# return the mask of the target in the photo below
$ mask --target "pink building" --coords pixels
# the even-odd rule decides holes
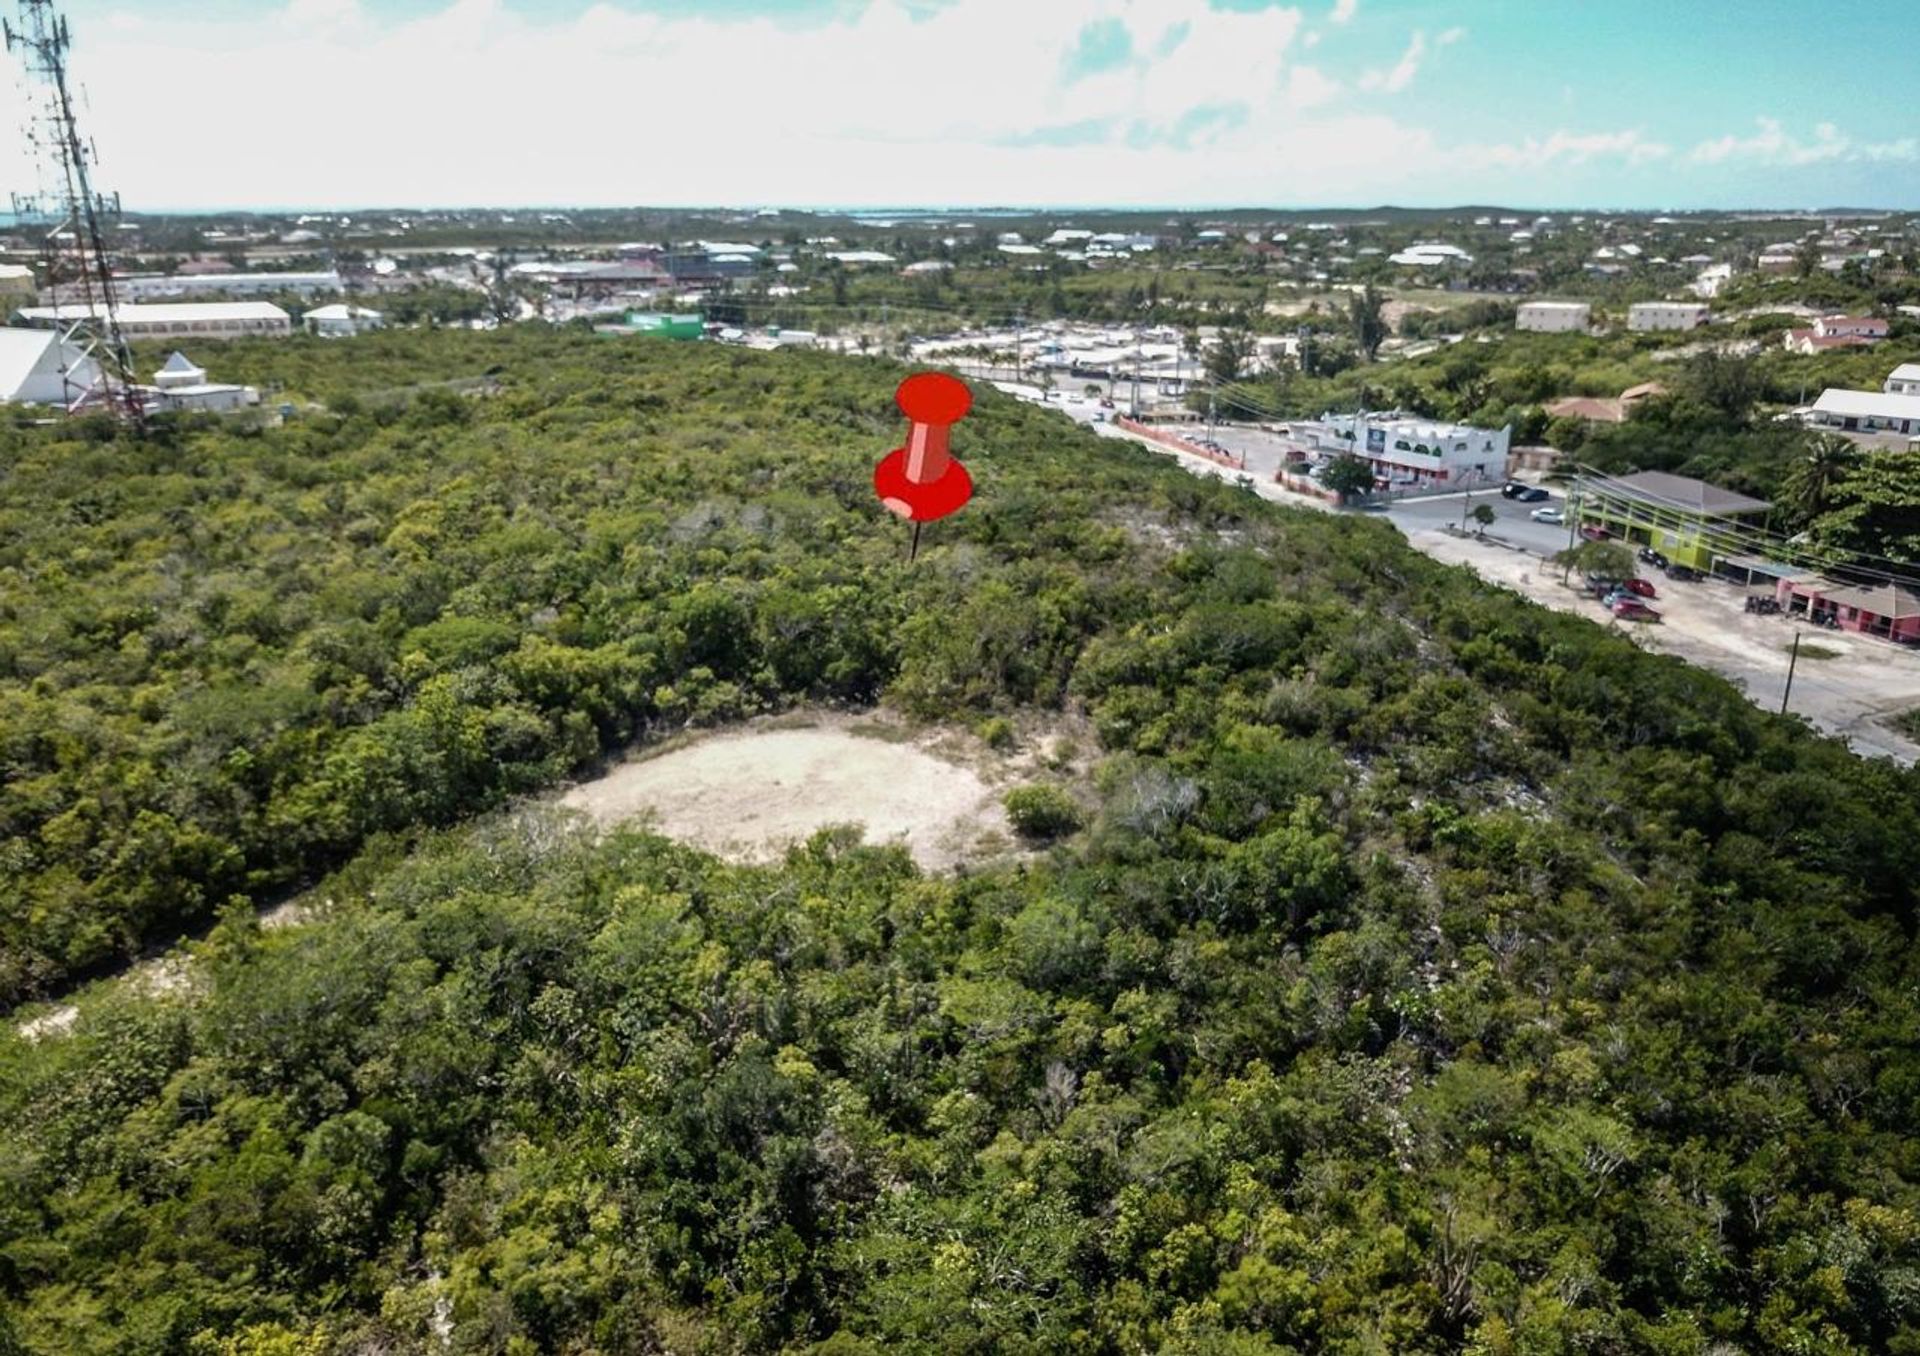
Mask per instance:
[[[1844,584],[1818,575],[1784,579],[1776,586],[1776,597],[1784,613],[1818,618],[1832,615],[1842,630],[1920,644],[1920,594],[1906,587],[1889,583],[1866,585]]]

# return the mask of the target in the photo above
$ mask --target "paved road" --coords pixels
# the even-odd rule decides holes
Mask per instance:
[[[1565,509],[1565,499],[1556,493],[1547,501],[1528,503],[1506,500],[1495,490],[1464,495],[1449,495],[1397,501],[1385,509],[1369,510],[1387,517],[1409,538],[1451,525],[1460,526],[1465,513],[1468,527],[1472,528],[1471,510],[1482,505],[1492,507],[1497,521],[1486,529],[1487,535],[1533,554],[1549,557],[1568,547],[1568,527],[1534,522],[1529,514],[1542,506]]]

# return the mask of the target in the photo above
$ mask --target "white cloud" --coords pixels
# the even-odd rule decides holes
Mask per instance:
[[[1745,137],[1731,134],[1701,142],[1692,149],[1691,158],[1698,163],[1714,164],[1735,160],[1750,160],[1773,165],[1800,167],[1835,161],[1908,161],[1920,159],[1920,139],[1909,137],[1882,143],[1858,143],[1834,124],[1826,121],[1815,126],[1813,139],[1806,142],[1788,133],[1779,120],[1767,117],[1756,118],[1756,133]]]
[[[1437,46],[1443,47],[1450,46],[1467,36],[1467,31],[1464,27],[1456,26],[1447,29],[1438,35],[1436,42]]]
[[[1363,90],[1398,94],[1411,84],[1427,51],[1427,41],[1424,32],[1415,31],[1405,52],[1394,66],[1386,69],[1376,68],[1363,72],[1359,83]]]
[[[85,127],[103,151],[100,180],[134,207],[524,204],[1100,202],[1357,201],[1459,194],[1464,170],[1480,170],[1485,191],[1534,187],[1524,174],[1543,165],[1649,165],[1670,149],[1635,132],[1554,132],[1495,146],[1456,146],[1355,100],[1356,90],[1400,93],[1462,30],[1412,34],[1403,51],[1370,49],[1363,27],[1345,32],[1341,61],[1302,61],[1311,40],[1300,5],[1226,10],[1200,0],[1013,0],[865,0],[803,24],[705,10],[671,16],[605,0],[569,17],[528,18],[523,0],[439,0],[418,18],[395,20],[383,0],[257,0],[236,19],[124,0],[122,9],[78,24],[73,68],[92,93]],[[1129,57],[1070,81],[1061,78],[1088,25],[1110,19],[1126,29]],[[1859,146],[1836,132],[1798,145],[1821,155],[1913,160],[1914,141]],[[0,140],[0,182],[27,189],[34,179],[14,138]],[[19,123],[19,81],[0,82],[0,127]],[[1694,151],[1701,160],[1736,157],[1770,134]],[[1348,24],[1355,0],[1337,0],[1327,19]]]
[[[1670,157],[1671,146],[1647,138],[1638,130],[1576,134],[1558,129],[1544,138],[1526,138],[1517,142],[1456,147],[1446,153],[1448,160],[1461,169],[1534,170],[1549,166],[1574,166],[1598,159],[1617,159],[1631,166],[1641,166]]]
[[[1344,91],[1344,86],[1338,80],[1328,76],[1315,66],[1295,63],[1288,72],[1287,102],[1290,107],[1303,110],[1323,106],[1338,98]]]

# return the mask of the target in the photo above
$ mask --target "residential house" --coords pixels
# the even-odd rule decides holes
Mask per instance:
[[[152,388],[143,388],[142,393],[149,407],[161,410],[184,410],[210,412],[226,412],[260,404],[260,395],[256,388],[240,385],[208,383],[206,372],[176,350],[155,374]]]
[[[374,310],[343,304],[333,304],[305,312],[302,317],[302,323],[308,333],[325,337],[347,337],[382,328],[384,324],[384,314]]]
[[[1891,372],[1883,385],[1883,392],[1887,394],[1920,396],[1920,363],[1906,363],[1898,366]]]
[[[1914,395],[1827,388],[1802,417],[1809,426],[1847,433],[1874,433],[1913,436],[1920,435],[1920,393]]]
[[[1516,309],[1516,328],[1521,331],[1538,332],[1586,332],[1591,326],[1591,304],[1579,302],[1542,300],[1523,303]]]
[[[1668,331],[1684,331],[1694,329],[1706,323],[1710,317],[1710,308],[1702,302],[1679,302],[1664,301],[1635,303],[1629,307],[1628,329],[1639,332]]]

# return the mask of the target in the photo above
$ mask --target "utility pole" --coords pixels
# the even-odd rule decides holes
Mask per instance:
[[[1797,658],[1802,632],[1796,628],[1794,636],[1788,672],[1782,698],[1780,714],[1786,715],[1797,662]]]

